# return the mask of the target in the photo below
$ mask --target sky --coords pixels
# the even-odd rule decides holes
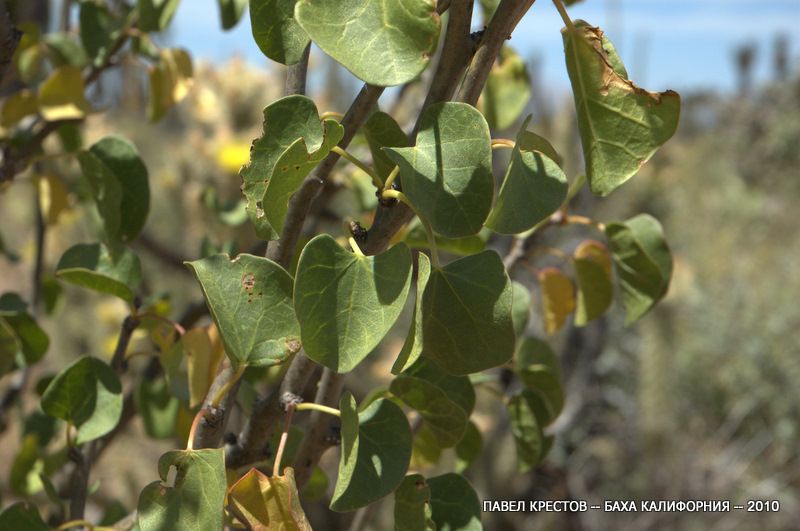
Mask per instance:
[[[756,83],[764,82],[772,76],[772,51],[776,34],[789,36],[791,65],[796,72],[800,67],[800,37],[794,36],[793,29],[800,24],[800,0],[584,0],[568,8],[571,18],[580,18],[602,28],[616,47],[626,65],[630,78],[639,85],[653,91],[672,89],[685,92],[699,90],[734,91],[737,85],[733,54],[737,47],[747,44],[756,45]],[[254,65],[263,66],[269,63],[252,40],[249,18],[246,13],[237,27],[224,33],[220,26],[216,0],[186,0],[181,3],[168,38],[174,44],[187,48],[196,59],[222,62],[234,56],[243,57]],[[538,0],[521,22],[509,43],[521,55],[537,65],[538,85],[553,91],[568,90],[569,84],[564,63],[560,29],[563,25],[551,0]],[[480,23],[476,18],[474,29],[479,29]],[[318,48],[311,53],[323,54]]]

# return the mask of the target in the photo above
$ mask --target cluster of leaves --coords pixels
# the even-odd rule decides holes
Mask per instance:
[[[371,167],[344,150],[345,126],[319,112],[313,100],[301,95],[286,96],[265,107],[263,134],[252,143],[249,163],[240,171],[246,213],[260,239],[279,240],[287,228],[291,200],[314,169],[332,154],[344,156],[369,175],[382,205],[405,204],[419,219],[388,249],[368,257],[359,247],[359,231],[339,239],[323,233],[303,243],[295,268],[260,256],[216,254],[186,263],[198,280],[215,326],[184,331],[162,315],[156,302],[140,298],[141,265],[129,245],[141,232],[150,209],[149,171],[134,146],[119,137],[105,137],[87,148],[68,149],[79,165],[100,222],[97,242],[76,244],[64,253],[55,269],[58,280],[123,299],[131,310],[111,363],[86,355],[65,368],[46,385],[41,398],[42,414],[65,423],[67,447],[91,456],[90,442],[107,436],[120,423],[123,407],[122,383],[129,328],[146,322],[158,347],[165,385],[142,381],[137,388],[139,411],[151,436],[171,435],[179,402],[195,409],[195,429],[248,369],[285,365],[303,355],[335,374],[351,372],[370,356],[395,325],[413,292],[413,314],[408,334],[392,368],[389,386],[358,401],[345,391],[336,410],[321,404],[290,405],[290,409],[318,409],[341,418],[341,454],[330,509],[351,512],[394,492],[396,526],[401,529],[479,529],[479,497],[462,474],[481,452],[481,434],[470,418],[475,406],[475,385],[493,377],[480,373],[501,367],[512,370],[521,384],[504,400],[523,472],[542,461],[553,442],[544,431],[561,412],[564,400],[557,357],[545,341],[527,334],[532,297],[527,286],[512,280],[501,256],[490,246],[505,234],[520,246],[546,227],[581,221],[568,213],[569,202],[585,181],[597,195],[607,195],[628,180],[676,130],[680,100],[674,92],[652,93],[633,85],[611,43],[598,28],[570,19],[557,0],[566,26],[562,31],[587,172],[568,180],[554,146],[523,123],[514,140],[492,139],[490,131],[516,123],[530,93],[523,61],[507,46],[491,74],[479,109],[467,103],[444,101],[426,106],[411,138],[388,113],[373,112],[360,131],[373,160]],[[10,144],[21,141],[40,122],[62,128],[89,112],[84,89],[130,39],[132,52],[150,62],[149,118],[159,119],[191,89],[192,65],[186,51],[158,48],[148,34],[166,29],[179,2],[147,0],[110,9],[94,0],[80,2],[80,44],[64,33],[44,37],[28,31],[14,61],[21,79],[31,86],[6,100],[1,114]],[[402,2],[298,0],[250,0],[250,14],[255,42],[268,57],[284,64],[302,63],[310,41],[369,85],[390,86],[413,82],[428,66],[440,40],[441,20],[434,1],[414,0]],[[160,479],[146,486],[139,497],[137,522],[140,529],[220,529],[225,521],[255,527],[311,528],[299,504],[290,452],[281,444],[271,478],[254,468],[229,485],[223,448],[195,448],[191,434],[187,449],[166,452],[157,463]],[[562,267],[537,270],[546,333],[555,334],[573,314],[578,327],[606,313],[618,284],[628,321],[639,319],[665,294],[671,275],[672,261],[659,222],[646,214],[607,224],[589,220],[607,240],[582,242]],[[17,294],[5,293],[0,300],[2,369],[19,370],[39,361],[47,349],[47,338]],[[433,477],[409,472],[412,465],[435,462],[446,448],[454,448],[459,458],[456,471]],[[0,513],[0,525],[12,527],[23,520],[46,529],[34,507],[18,503]],[[223,28],[233,27],[244,13],[244,2],[219,0]],[[496,195],[492,150],[510,147],[511,155]],[[234,377],[227,385],[212,392],[212,380],[223,365],[223,351]],[[411,427],[407,412],[415,410],[418,421]],[[43,489],[56,493],[45,473]],[[457,256],[451,260],[440,259],[439,250]]]

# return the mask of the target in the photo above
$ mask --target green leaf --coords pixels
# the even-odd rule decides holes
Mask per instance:
[[[491,130],[501,130],[510,127],[519,117],[524,110],[531,96],[531,82],[525,62],[511,46],[503,45],[498,58],[491,70],[484,89],[481,107]]]
[[[394,511],[395,531],[436,531],[436,527],[431,518],[430,488],[421,474],[413,474],[405,477],[395,492],[394,497]]]
[[[476,398],[474,389],[469,377],[465,376],[455,376],[447,373],[442,370],[435,364],[423,358],[416,362],[412,367],[405,371],[405,376],[410,376],[424,380],[433,384],[444,391],[449,400],[458,405],[469,416],[472,412],[474,408]]]
[[[228,495],[229,505],[240,520],[247,525],[249,529],[260,530],[278,529],[284,531],[311,531],[311,527],[300,503],[300,499],[295,482],[293,468],[285,468],[284,476],[269,477],[253,467],[230,488]]]
[[[445,102],[429,106],[422,115],[416,147],[403,148],[384,148],[390,159],[399,166],[403,191],[423,217],[429,220],[434,230],[445,237],[461,237],[477,234],[490,211],[493,192],[493,180],[491,162],[491,142],[488,126],[482,115],[473,106],[463,103]]]
[[[44,119],[48,121],[73,120],[84,118],[90,110],[90,105],[84,94],[85,86],[80,68],[75,66],[67,65],[54,70],[39,88],[38,101],[39,109]]]
[[[290,198],[313,168],[328,155],[332,147],[340,141],[343,135],[343,128],[338,122],[331,120],[321,122],[314,102],[307,97],[295,95],[277,100],[264,109],[264,128],[262,136],[254,141],[251,148],[250,163],[241,169],[240,174],[243,180],[242,190],[247,200],[247,211],[259,237],[266,239],[277,239],[282,229]]]
[[[641,89],[628,80],[621,63],[612,48],[602,46],[608,42],[599,28],[595,28],[582,21],[576,21],[575,27],[562,29],[567,68],[573,91],[585,161],[587,178],[592,192],[606,196],[638,172],[639,168],[650,159],[657,149],[673,135],[677,128],[680,112],[680,96],[672,91],[654,93]]]
[[[122,386],[116,373],[103,361],[87,356],[79,359],[60,372],[47,387],[41,399],[42,410],[49,415],[64,420],[77,428],[76,445],[101,437],[116,427],[122,411]]]
[[[626,323],[634,322],[645,314],[666,294],[672,274],[672,257],[664,237],[663,230],[659,222],[650,215],[641,214],[624,222],[608,224],[605,231],[622,289],[623,302],[626,312]]]
[[[355,399],[348,393],[344,393],[340,402],[342,428],[341,433],[341,453],[338,476],[330,506],[333,511],[348,512],[367,505],[394,491],[402,481],[406,473],[411,455],[411,431],[406,418],[401,409],[390,400],[382,399],[375,401],[361,413],[357,413]]]
[[[428,479],[431,495],[432,518],[436,525],[436,529],[443,531],[479,531],[483,529],[481,523],[481,506],[477,495],[468,481],[461,474],[450,473]]]
[[[160,32],[167,28],[178,7],[180,0],[138,0],[138,4],[139,20],[138,25],[141,30],[145,32]]]
[[[217,531],[223,528],[223,510],[226,491],[226,483],[223,448],[196,450],[176,450],[165,453],[159,460],[158,471],[162,481],[156,481],[149,484],[141,492],[138,503],[138,525],[142,531]]]
[[[302,58],[303,53],[310,40],[308,35],[295,19],[295,5],[298,0],[250,0],[250,14],[253,37],[261,51],[272,60],[287,65],[298,63]]]
[[[144,226],[149,211],[150,197],[147,169],[133,145],[122,138],[110,136],[102,139],[91,146],[89,150],[78,153],[78,159],[83,173],[91,189],[100,215],[103,220],[106,236],[111,243],[132,241],[139,234]]]
[[[248,4],[248,0],[218,0],[222,28],[227,31],[235,27],[239,22]]]
[[[141,416],[143,425],[148,436],[154,439],[163,439],[173,437],[175,433],[175,429],[179,407],[179,401],[170,392],[169,384],[165,378],[158,378],[151,380],[147,378],[142,378],[137,386],[135,396],[136,410]]]
[[[46,44],[49,56],[55,67],[67,65],[82,67],[86,65],[88,59],[84,50],[81,46],[70,34],[63,32],[55,32],[44,36],[43,41]]]
[[[298,0],[294,13],[297,21],[315,43],[326,53],[342,64],[356,76],[369,84],[387,86],[403,84],[417,77],[427,66],[437,46],[440,32],[440,18],[436,11],[436,3],[429,0],[405,0],[401,2],[386,2],[382,0],[347,0],[343,2],[331,2],[327,0]]]
[[[455,467],[455,472],[461,474],[471,466],[473,462],[477,459],[481,452],[483,443],[481,433],[473,422],[469,422],[466,430],[463,436],[456,446],[455,451],[457,457]]]
[[[512,291],[513,295],[512,308],[512,319],[516,338],[522,336],[528,324],[530,315],[531,295],[527,287],[516,281],[512,281]]]
[[[22,89],[17,92],[8,96],[3,103],[0,113],[0,127],[7,129],[12,129],[23,119],[28,116],[34,115],[39,112],[39,105],[36,95],[32,90],[26,89]]]
[[[412,443],[412,458],[411,467],[416,468],[420,468],[432,466],[436,464],[440,461],[443,450],[439,445],[436,436],[431,430],[428,424],[423,422],[414,435]]]
[[[309,358],[339,373],[350,371],[374,349],[399,317],[409,292],[412,269],[411,258],[408,248],[402,243],[376,256],[362,256],[346,251],[329,235],[323,234],[312,239],[303,250],[299,260],[295,288],[295,307],[301,329],[302,344]]]
[[[549,425],[561,412],[564,402],[564,394],[561,382],[560,369],[558,358],[548,343],[537,338],[527,337],[520,342],[515,357],[516,370],[522,383],[530,390],[539,393],[545,401],[548,407],[548,415],[539,417],[543,426]]]
[[[430,259],[424,253],[418,253],[418,260],[416,294],[414,309],[409,330],[402,348],[391,370],[392,374],[399,374],[414,364],[419,358],[422,352],[422,335],[423,331],[422,318],[422,304],[423,296],[431,271]]]
[[[577,285],[577,307],[575,313],[575,326],[582,326],[603,315],[610,305],[613,298],[613,287],[611,281],[611,259],[607,249],[602,243],[592,240],[588,240],[581,243],[573,253]]]
[[[408,147],[408,137],[390,114],[378,111],[370,116],[363,127],[363,132],[368,143],[373,159],[373,165],[375,170],[384,181],[396,165],[383,150],[384,147]]]
[[[549,267],[538,271],[537,278],[539,283],[544,317],[546,334],[552,335],[562,328],[570,314],[575,310],[575,291],[571,279],[555,267]]]
[[[7,507],[0,512],[0,529],[34,531],[50,531],[50,527],[44,523],[39,514],[38,509],[34,505],[27,502],[18,502]]]
[[[38,493],[43,489],[43,484],[39,476],[44,470],[44,463],[40,451],[40,447],[38,441],[38,436],[34,434],[30,434],[23,437],[19,449],[12,462],[9,477],[9,484],[13,493],[18,496],[28,496]]]
[[[234,366],[244,365],[261,366],[282,363],[299,350],[298,340],[300,329],[292,305],[293,282],[291,276],[280,266],[265,258],[242,254],[232,260],[227,255],[219,254],[200,260],[187,263],[199,280],[210,312],[219,330],[228,356]]]
[[[518,135],[515,147],[495,204],[485,224],[500,234],[517,234],[528,230],[557,211],[566,198],[568,186],[566,177],[557,162],[540,150],[542,138],[525,130],[527,119]]]
[[[46,332],[41,328],[33,317],[27,312],[26,305],[16,293],[4,293],[0,298],[0,326],[3,330],[0,342],[0,367],[9,367],[17,357],[21,353],[26,365],[31,365],[39,361],[49,349],[49,338]],[[5,372],[0,369],[0,374]]]
[[[59,261],[56,270],[56,276],[64,281],[99,292],[114,295],[128,302],[132,302],[135,295],[134,290],[141,281],[141,268],[139,258],[131,251],[127,249],[120,249],[115,256],[110,253],[107,247],[101,244],[77,244],[67,250]]]
[[[390,386],[391,392],[409,406],[418,411],[435,437],[439,447],[446,448],[455,446],[464,434],[467,424],[467,413],[460,407],[449,399],[447,395],[443,390],[432,383],[422,379],[401,374],[394,379]]]
[[[437,249],[440,251],[446,251],[459,256],[465,256],[477,253],[485,249],[488,240],[491,234],[489,229],[483,227],[478,234],[459,238],[446,238],[435,234],[434,237]],[[430,245],[424,227],[417,217],[408,224],[403,242],[404,241],[411,249],[430,249]]]
[[[519,472],[526,472],[540,462],[543,456],[544,436],[540,420],[542,411],[547,409],[542,398],[537,394],[529,390],[524,390],[512,396],[507,406],[510,418],[512,434],[516,445],[519,467]]]
[[[117,24],[112,18],[105,5],[92,0],[81,0],[80,5],[79,17],[80,29],[80,39],[87,55],[95,65],[99,65],[110,50],[115,36],[113,30]]]
[[[442,269],[434,269],[424,293],[422,306],[423,322],[423,356],[434,361],[447,373],[461,375],[477,372],[503,364],[513,356],[515,340],[512,318],[512,290],[511,283],[501,260],[495,252],[489,250],[451,262]]]

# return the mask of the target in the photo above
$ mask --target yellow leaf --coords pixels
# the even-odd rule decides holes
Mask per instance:
[[[161,51],[159,64],[150,69],[149,75],[150,83],[150,96],[148,110],[148,116],[151,121],[156,121],[162,118],[171,107],[182,100],[188,93],[193,83],[193,69],[190,56],[184,49],[165,49]]]
[[[229,508],[242,522],[255,531],[311,531],[311,527],[301,506],[292,468],[287,466],[284,476],[270,477],[253,468],[231,487],[228,493]]]
[[[80,68],[73,66],[64,66],[55,70],[51,74],[42,84],[39,91],[39,105],[42,116],[48,121],[53,121],[75,119],[81,119],[89,112],[90,106],[84,95],[84,83]]]
[[[43,174],[38,177],[38,181],[40,204],[45,220],[48,225],[53,225],[57,223],[60,214],[69,207],[68,195],[68,191],[62,180],[57,176],[53,174]]]
[[[575,309],[575,291],[571,280],[559,270],[551,267],[541,270],[537,275],[541,293],[544,313],[545,327],[547,334],[551,335],[558,331],[564,324],[567,318]]]
[[[182,338],[185,356],[187,362],[190,400],[190,407],[195,407],[203,402],[222,361],[223,353],[222,349],[214,344],[211,336],[207,330],[202,328],[195,328],[186,332]]]
[[[27,116],[36,114],[38,111],[38,106],[35,94],[30,89],[24,89],[8,97],[4,103],[0,117],[0,126],[7,128],[11,128],[18,124],[21,120]]]

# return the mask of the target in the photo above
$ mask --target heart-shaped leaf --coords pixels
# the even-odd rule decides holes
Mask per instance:
[[[491,162],[491,142],[488,125],[482,115],[470,104],[446,102],[429,106],[422,114],[416,147],[403,148],[384,148],[390,159],[399,166],[402,189],[416,208],[431,224],[435,231],[446,237],[461,237],[476,234],[481,228],[490,210],[493,192],[493,180]]]
[[[199,280],[210,312],[219,330],[227,354],[233,365],[266,366],[282,363],[299,350],[298,340],[300,329],[292,306],[293,284],[291,276],[281,267],[266,258],[243,254],[232,260],[227,255],[219,254],[203,259],[187,263]]]
[[[449,473],[426,480],[431,492],[432,518],[438,530],[465,531],[482,531],[480,502],[477,495],[468,480],[459,474]]]
[[[455,472],[460,474],[470,467],[474,461],[478,458],[482,449],[483,443],[482,437],[480,432],[473,422],[469,421],[467,425],[467,429],[455,448],[456,456]]]
[[[531,80],[525,63],[512,47],[504,45],[501,49],[498,59],[491,70],[484,89],[480,105],[492,131],[505,129],[513,125],[525,108],[531,96]]]
[[[90,149],[77,154],[83,174],[88,182],[104,225],[106,235],[110,243],[131,241],[139,234],[144,226],[149,211],[150,197],[147,170],[134,146],[124,139],[112,136],[104,138],[92,145]]]
[[[384,147],[408,147],[408,137],[391,115],[378,111],[370,116],[363,127],[363,132],[368,143],[373,159],[373,165],[380,178],[385,179],[396,165],[383,150]]]
[[[419,358],[422,352],[422,347],[423,343],[422,338],[423,329],[422,320],[422,304],[423,296],[431,271],[430,259],[424,253],[418,253],[418,262],[416,292],[415,304],[410,327],[402,348],[391,370],[392,374],[399,374],[414,364]]]
[[[672,257],[664,237],[663,230],[659,222],[650,215],[641,214],[622,223],[609,223],[605,230],[622,289],[623,302],[626,312],[626,322],[630,323],[640,318],[659,300],[666,294],[672,274]]]
[[[488,240],[491,235],[491,231],[484,227],[478,234],[457,238],[446,238],[435,234],[434,237],[436,246],[439,251],[445,251],[460,256],[465,256],[475,254],[485,249]],[[430,249],[430,243],[428,239],[423,225],[419,219],[416,218],[407,225],[404,241],[411,249]]]
[[[543,425],[541,421],[542,415],[548,414],[546,406],[541,396],[532,391],[526,389],[512,396],[507,406],[511,424],[511,430],[516,446],[520,472],[526,472],[541,461],[544,455],[545,444],[544,440]]]
[[[294,13],[297,21],[315,43],[326,53],[342,64],[355,75],[369,84],[387,86],[403,84],[417,77],[427,66],[437,46],[440,30],[440,21],[435,2],[428,0],[404,0],[400,2],[387,2],[383,0],[298,0]]]
[[[526,231],[551,215],[560,207],[566,198],[568,186],[566,177],[556,161],[542,151],[542,139],[533,133],[525,130],[529,119],[524,124],[518,135],[504,179],[494,206],[486,222],[486,226],[502,234],[516,234]]]
[[[607,249],[602,243],[592,240],[588,240],[581,243],[576,249],[573,255],[578,288],[577,295],[577,307],[575,313],[575,326],[582,326],[604,314],[612,302],[613,296],[613,287],[611,281],[611,259]]]
[[[309,358],[337,372],[348,372],[364,359],[377,345],[390,329],[402,311],[410,288],[412,268],[410,252],[402,243],[377,256],[362,256],[346,251],[331,236],[323,234],[312,239],[303,250],[299,259],[295,288],[295,307],[301,329],[302,344]]]
[[[418,411],[437,440],[437,445],[442,448],[447,448],[455,446],[464,434],[467,424],[467,413],[455,403],[451,401],[443,390],[427,380],[401,374],[394,379],[390,386],[390,391],[407,405]]]
[[[515,356],[516,369],[520,379],[527,388],[540,394],[547,404],[549,413],[539,419],[543,426],[549,425],[560,413],[563,407],[564,395],[561,379],[559,362],[554,352],[548,343],[537,338],[531,337],[526,337],[520,343]]]
[[[512,281],[512,291],[513,295],[512,308],[512,318],[515,334],[518,338],[523,334],[527,326],[530,317],[531,295],[527,287],[516,281]]]
[[[134,289],[141,282],[141,268],[138,256],[126,248],[118,250],[113,256],[103,244],[77,244],[66,251],[59,261],[56,270],[57,277],[67,282],[103,293],[114,295],[128,302],[132,302],[134,297]]]
[[[166,378],[160,377],[155,379],[142,378],[137,386],[135,396],[136,410],[140,415],[147,435],[154,439],[166,439],[174,436],[179,408],[179,400],[170,393],[170,389]]]
[[[567,68],[573,91],[585,161],[587,178],[592,192],[605,196],[631,178],[676,131],[680,113],[680,96],[672,91],[654,93],[641,89],[628,80],[621,62],[601,30],[578,20],[573,26],[562,30]]]
[[[95,358],[86,356],[79,359],[60,372],[50,383],[42,395],[41,404],[42,410],[49,415],[66,421],[77,429],[76,444],[80,444],[100,437],[111,431],[118,423],[122,410],[122,386],[116,373],[105,363]]]
[[[422,475],[418,474],[407,475],[394,493],[394,511],[395,529],[403,531],[436,531],[436,526],[431,519],[430,488]]]
[[[250,163],[241,169],[240,174],[243,180],[242,190],[247,200],[247,211],[259,237],[266,239],[275,239],[280,236],[288,206],[288,201],[311,170],[328,155],[332,147],[340,141],[343,135],[343,128],[338,122],[331,120],[321,122],[314,102],[305,96],[294,95],[283,98],[264,108],[264,128],[262,136],[254,141],[251,148]]]
[[[468,376],[456,376],[445,372],[435,364],[423,358],[419,360],[411,367],[405,371],[404,375],[424,380],[434,385],[439,388],[444,392],[448,399],[456,404],[469,416],[472,412],[474,408],[476,398],[474,388]]]
[[[350,393],[344,393],[340,401],[341,421],[341,453],[338,476],[330,508],[338,512],[348,512],[367,505],[394,491],[402,481],[407,471],[411,453],[411,431],[407,420],[401,409],[390,400],[380,399],[374,402],[361,413],[357,413],[356,402]]]
[[[47,351],[49,344],[49,338],[47,334],[27,311],[27,306],[16,293],[4,293],[0,298],[0,349],[0,374],[4,373],[18,358],[18,354],[21,354],[25,364],[30,365],[39,361]]]
[[[258,46],[265,55],[275,61],[287,65],[295,64],[301,60],[304,51],[310,40],[305,31],[296,21],[294,15],[296,0],[250,0],[250,14],[253,38]]]
[[[455,260],[441,269],[433,269],[423,296],[422,312],[423,316],[423,356],[432,360],[447,373],[458,375],[466,375],[503,364],[513,356],[515,339],[511,313],[512,309],[512,289],[510,280],[499,256],[492,250]]]
[[[575,308],[575,291],[571,279],[555,267],[548,267],[538,272],[537,277],[540,287],[546,332],[551,335],[559,331]]]
[[[178,531],[200,530],[207,531],[223,529],[224,503],[227,485],[226,481],[223,448],[196,450],[176,450],[167,452],[159,458],[158,469],[161,480],[150,483],[141,492],[138,503],[138,526],[143,531],[162,531],[168,529]]]
[[[293,468],[287,467],[282,476],[270,477],[253,468],[230,487],[228,494],[229,506],[242,522],[255,531],[267,531],[271,529],[287,531],[311,531],[311,527],[300,503],[300,499],[295,482]]]

